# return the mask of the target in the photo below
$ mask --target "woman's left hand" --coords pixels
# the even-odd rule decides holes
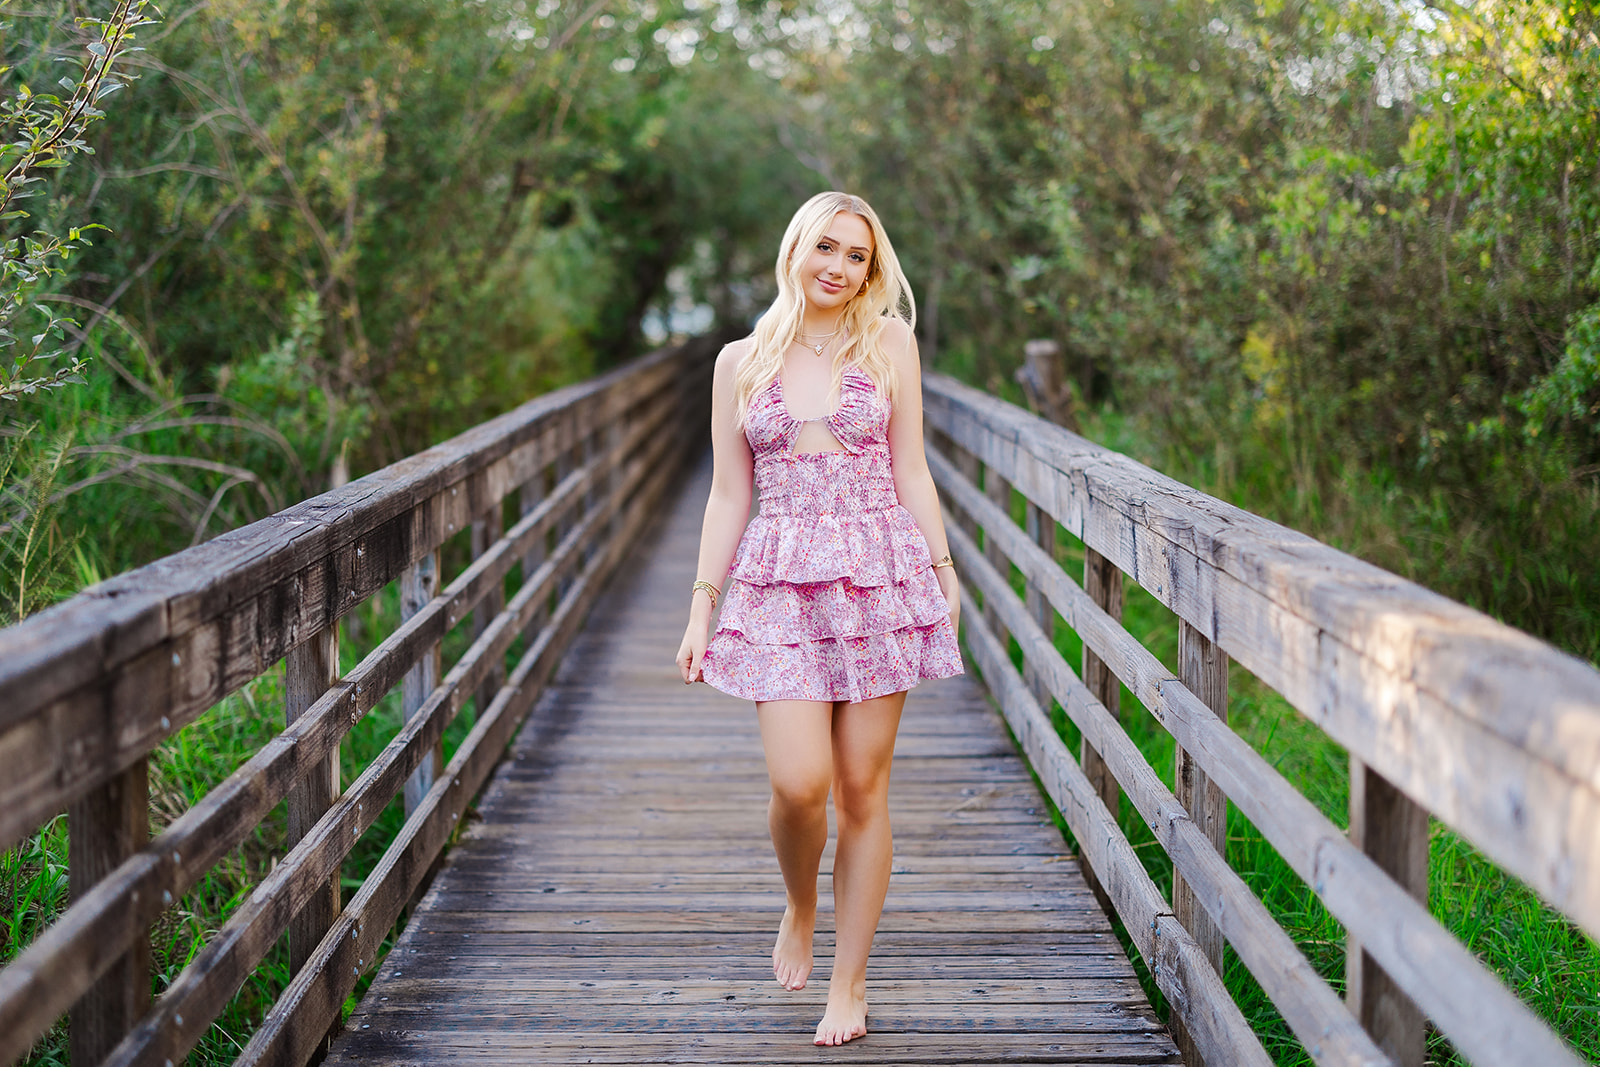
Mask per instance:
[[[960,586],[953,567],[945,566],[935,570],[940,587],[945,599],[953,629],[958,630],[960,607]]]

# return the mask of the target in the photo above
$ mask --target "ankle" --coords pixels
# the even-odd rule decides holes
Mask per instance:
[[[799,901],[789,896],[786,900],[786,910],[787,914],[803,921],[814,922],[819,901],[814,897],[807,901]]]

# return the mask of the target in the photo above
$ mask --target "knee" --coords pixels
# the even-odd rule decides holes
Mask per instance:
[[[888,775],[875,774],[859,777],[844,775],[833,782],[835,811],[840,822],[859,825],[887,815]]]
[[[773,807],[783,815],[811,815],[825,810],[830,784],[828,777],[824,774],[791,774],[772,777],[771,786]]]

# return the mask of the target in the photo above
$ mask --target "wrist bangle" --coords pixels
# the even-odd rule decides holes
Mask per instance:
[[[691,589],[691,594],[698,591],[703,590],[707,593],[713,610],[721,594],[717,587],[707,581],[701,580],[696,580]]]
[[[954,567],[954,563],[952,557],[947,553],[939,559],[934,561],[931,566],[935,569],[942,567]]]

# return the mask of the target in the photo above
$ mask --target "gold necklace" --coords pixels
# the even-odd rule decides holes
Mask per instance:
[[[834,339],[843,330],[842,322],[833,332],[825,336],[822,341],[815,343],[802,339],[806,336],[797,330],[796,335],[796,340],[806,347],[813,349],[816,355],[820,356],[824,347]]]

